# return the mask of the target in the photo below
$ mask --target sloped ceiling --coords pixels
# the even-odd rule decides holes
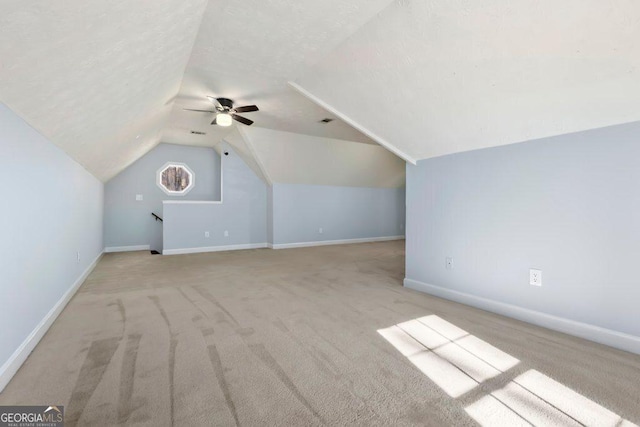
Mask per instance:
[[[173,99],[177,94],[207,0],[108,1],[86,0],[3,0],[0,5],[0,99],[29,123],[100,179],[107,180],[159,143],[162,130],[171,111]]]
[[[528,0],[523,2],[452,0],[231,0],[85,1],[5,0],[0,3],[0,100],[103,181],[109,179],[160,142],[213,146],[226,138],[244,144],[242,124],[227,129],[209,125],[211,114],[184,112],[183,108],[210,108],[206,95],[231,97],[237,104],[257,104],[261,111],[247,114],[256,127],[329,139],[347,144],[380,143],[407,160],[411,160],[633,121],[640,120],[640,3],[634,0]],[[326,116],[338,119],[326,125],[317,122]],[[206,136],[192,135],[190,130],[205,131]]]
[[[405,182],[405,162],[379,145],[355,143],[345,143],[339,140],[298,134],[263,128],[251,127],[242,129],[244,140],[259,161],[259,166],[270,183],[281,183],[364,187],[394,188],[404,186]]]
[[[260,159],[255,152],[252,145],[248,143],[244,131],[240,128],[236,128],[223,140],[228,143],[243,160],[252,171],[264,182],[270,185],[272,182],[262,164]],[[222,147],[220,143],[217,147]],[[219,154],[223,155],[223,153],[219,153]]]
[[[499,0],[474,1],[466,0],[400,0],[394,2],[295,81],[314,101],[322,103],[390,143],[408,158],[418,159],[640,120],[640,2],[632,0],[533,0],[514,2]]]
[[[338,119],[328,124],[318,123],[325,117],[335,118],[325,110],[290,88],[287,83],[327,54],[373,16],[389,4],[390,0],[325,0],[321,1],[309,0],[246,0],[242,1],[210,0],[183,79],[181,90],[163,138],[166,142],[192,144],[208,144],[210,139],[218,139],[222,130],[210,125],[212,114],[184,111],[184,108],[208,109],[212,105],[205,95],[231,98],[236,105],[257,104],[261,111],[246,114],[257,126],[297,133],[360,142],[373,143],[370,138]],[[207,132],[207,137],[190,135],[191,130]]]

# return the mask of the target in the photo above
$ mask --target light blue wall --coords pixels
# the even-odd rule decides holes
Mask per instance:
[[[406,278],[634,335],[640,336],[640,281],[637,270],[640,259],[640,122],[420,161],[417,166],[407,165],[407,211]],[[543,286],[539,288],[529,285],[529,268],[542,269]],[[448,255],[454,258],[454,269],[445,270],[445,259]]]
[[[4,105],[0,103],[0,165],[4,182],[0,215],[0,293],[2,301],[0,312],[0,367],[4,364],[82,274],[102,252],[103,184]],[[80,262],[76,261],[80,251]]]
[[[223,202],[219,204],[164,204],[163,216],[164,220],[164,250],[196,248],[251,244],[263,244],[267,242],[267,187],[231,148],[225,144],[224,150],[229,152],[229,156],[223,156],[222,162],[223,178]],[[210,238],[204,236],[205,231],[209,231]],[[224,236],[225,229],[229,232],[229,237]]]
[[[296,243],[394,236],[404,235],[405,207],[404,188],[373,188],[305,185],[291,184],[273,184],[273,244]],[[323,228],[323,233],[319,234],[319,228]]]
[[[267,186],[267,242],[273,245],[273,186]]]
[[[105,212],[104,239],[106,247],[114,247],[148,245],[157,246],[155,240],[162,240],[160,223],[153,220],[151,212],[162,215],[162,200],[220,200],[220,156],[211,148],[164,144],[160,144],[111,180],[105,184]],[[156,171],[168,162],[186,163],[195,174],[195,185],[191,191],[183,196],[169,196],[156,185]],[[142,194],[144,201],[135,201],[136,194]]]

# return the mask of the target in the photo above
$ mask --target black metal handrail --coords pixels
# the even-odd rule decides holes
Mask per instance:
[[[163,222],[163,219],[156,214],[152,212],[151,214],[155,219],[157,223],[158,219],[159,221]]]

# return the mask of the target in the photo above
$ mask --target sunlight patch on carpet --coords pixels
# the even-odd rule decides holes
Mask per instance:
[[[518,359],[445,320],[435,315],[429,315],[376,331],[384,338],[435,384],[453,398],[458,398],[472,391],[481,384],[504,373],[516,376],[516,372],[507,372],[520,363]],[[535,370],[531,369],[515,377],[505,386],[479,398],[465,408],[466,413],[482,426],[521,426],[539,425],[570,426],[638,426],[566,386]]]
[[[381,335],[422,372],[452,397],[458,397],[472,390],[479,384],[502,373],[519,363],[517,359],[483,341],[440,317],[432,315],[400,323],[391,327],[378,330]]]

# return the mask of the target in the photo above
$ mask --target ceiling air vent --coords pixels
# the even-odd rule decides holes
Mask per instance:
[[[204,132],[192,130],[190,132],[191,134],[200,135],[206,135],[206,133]]]
[[[335,119],[329,118],[325,118],[321,120],[320,119],[320,123],[326,123],[324,124],[332,122]]]

